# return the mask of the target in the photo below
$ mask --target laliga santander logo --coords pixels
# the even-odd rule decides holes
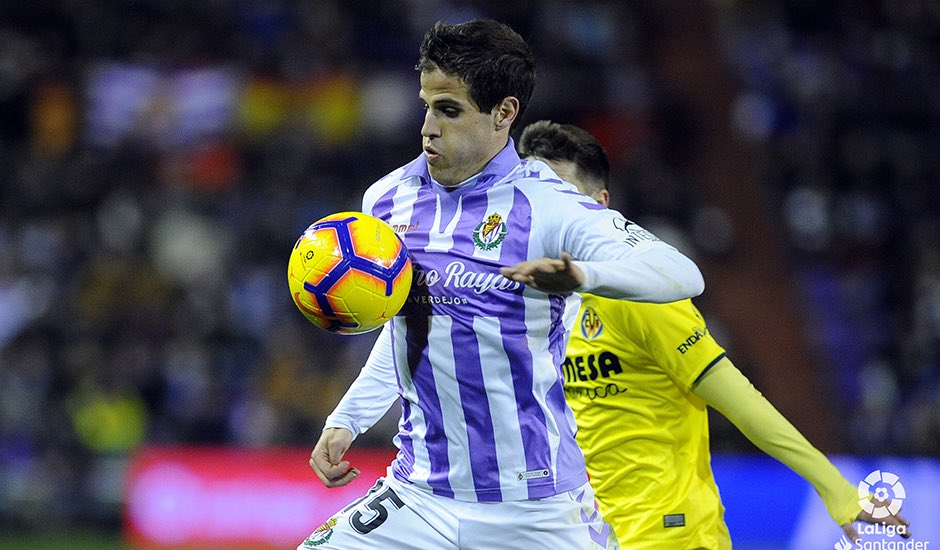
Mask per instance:
[[[865,479],[859,482],[858,487],[859,504],[865,512],[870,513],[873,519],[882,519],[897,514],[900,510],[906,495],[905,489],[898,476],[892,473],[875,470],[868,475]]]
[[[864,515],[860,515],[853,524],[853,528],[848,530],[833,546],[834,550],[851,550],[855,548],[863,550],[925,550],[930,541],[919,541],[907,540],[903,541],[892,540],[896,535],[908,540],[912,536],[908,530],[909,523],[898,515],[906,497],[906,491],[898,476],[890,472],[875,470],[858,484],[858,505],[862,508]]]

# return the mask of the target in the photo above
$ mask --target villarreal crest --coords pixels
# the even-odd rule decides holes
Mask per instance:
[[[587,340],[592,340],[600,336],[604,328],[604,325],[600,317],[594,309],[590,307],[586,307],[582,315],[580,323],[582,334]]]

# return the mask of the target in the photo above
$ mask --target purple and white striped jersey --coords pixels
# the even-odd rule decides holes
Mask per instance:
[[[396,440],[400,450],[390,470],[397,479],[443,496],[470,501],[503,501],[546,497],[574,489],[587,481],[583,456],[575,441],[575,421],[565,402],[561,368],[571,322],[581,299],[575,294],[548,294],[502,277],[499,267],[570,252],[591,282],[589,290],[603,289],[608,296],[669,302],[701,293],[701,275],[693,262],[618,213],[600,206],[560,179],[541,161],[520,161],[511,141],[472,181],[453,189],[432,182],[423,156],[374,183],[364,195],[363,210],[388,222],[401,236],[410,253],[415,271],[411,293],[402,311],[385,326],[363,371],[327,421],[327,427],[346,427],[358,435],[377,421],[396,397],[395,379],[403,408]]]

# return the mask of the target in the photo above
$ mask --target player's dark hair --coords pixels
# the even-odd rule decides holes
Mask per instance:
[[[489,112],[505,98],[511,96],[519,100],[519,113],[512,125],[521,120],[533,92],[535,83],[535,64],[529,47],[522,37],[507,25],[493,20],[473,20],[453,25],[438,21],[426,34],[420,48],[419,60],[415,68],[421,72],[439,69],[447,75],[456,77],[468,85],[470,98],[483,113]]]
[[[590,192],[607,189],[610,169],[608,155],[603,147],[592,134],[577,126],[557,123],[546,120],[541,120],[528,125],[524,130],[517,146],[521,157],[539,157],[547,160],[572,162],[576,165],[579,176],[591,187]]]

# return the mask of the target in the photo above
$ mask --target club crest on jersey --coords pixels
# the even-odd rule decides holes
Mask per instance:
[[[586,307],[582,316],[580,324],[582,333],[585,338],[589,340],[592,340],[600,336],[604,328],[604,325],[600,317],[594,309],[590,307]]]
[[[495,212],[491,214],[473,230],[473,240],[476,247],[484,251],[492,250],[501,244],[507,233],[507,226],[500,214]]]
[[[337,522],[336,517],[330,518],[316,529],[303,543],[302,547],[307,548],[314,548],[328,542],[332,536],[334,531],[333,530]]]

